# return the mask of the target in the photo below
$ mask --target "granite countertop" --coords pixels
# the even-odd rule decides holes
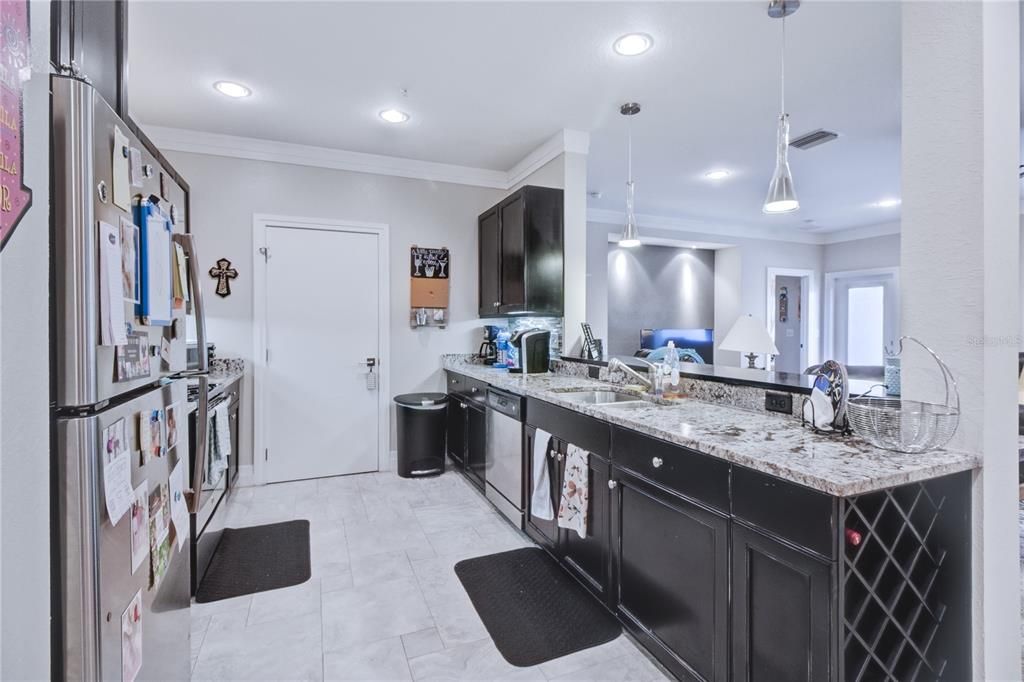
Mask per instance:
[[[535,398],[759,471],[836,496],[847,497],[981,467],[980,456],[963,452],[942,450],[919,454],[905,454],[876,448],[855,437],[834,438],[813,433],[792,417],[756,412],[684,398],[671,405],[660,405],[648,402],[595,405],[570,402],[559,393],[574,389],[609,388],[609,384],[591,379],[555,374],[523,376],[469,362],[465,356],[443,356],[442,368],[463,374],[517,394]]]

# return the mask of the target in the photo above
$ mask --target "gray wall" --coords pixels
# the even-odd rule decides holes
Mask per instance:
[[[630,249],[608,243],[607,254],[607,283],[608,327],[607,350],[610,355],[630,355],[639,348],[641,328],[714,328],[715,252],[711,250],[645,245]]]
[[[390,315],[391,357],[384,360],[390,368],[391,394],[438,390],[443,386],[439,360],[442,353],[474,352],[480,344],[480,322],[477,318],[477,216],[506,194],[498,190],[445,183],[171,151],[167,155],[192,187],[192,224],[199,252],[207,265],[221,257],[230,259],[241,275],[232,282],[232,296],[223,298],[214,295],[214,279],[202,276],[210,339],[217,344],[217,355],[253,359],[252,221],[254,213],[386,223],[390,230]],[[450,323],[447,328],[409,328],[409,248],[413,244],[451,249]],[[241,465],[251,464],[253,396],[250,380],[243,385]]]
[[[25,85],[24,112],[24,183],[33,190],[33,203],[0,255],[0,373],[3,391],[0,399],[0,561],[0,680],[44,680],[50,678],[49,433],[48,270],[49,248],[49,74],[48,55],[50,10],[48,2],[31,2],[32,75]]]
[[[896,234],[825,245],[823,249],[823,266],[826,273],[887,267],[898,267],[900,263],[900,234]]]

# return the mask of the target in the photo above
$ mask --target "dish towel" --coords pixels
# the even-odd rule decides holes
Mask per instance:
[[[570,444],[567,449],[564,477],[558,515],[558,526],[571,530],[575,530],[580,537],[585,539],[587,535],[587,520],[589,501],[589,452],[577,446]]]
[[[532,478],[531,515],[539,519],[554,520],[554,514],[551,496],[551,489],[547,463],[552,434],[537,428],[534,439],[532,457]]]
[[[227,403],[223,403],[214,409],[210,425],[208,454],[207,481],[216,481],[222,472],[228,468],[227,458],[231,453],[231,447],[228,408]]]

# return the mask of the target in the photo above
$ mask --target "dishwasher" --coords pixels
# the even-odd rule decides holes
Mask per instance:
[[[485,465],[485,497],[518,528],[523,529],[524,493],[523,489],[524,473],[523,442],[523,399],[519,396],[490,387],[487,396]]]

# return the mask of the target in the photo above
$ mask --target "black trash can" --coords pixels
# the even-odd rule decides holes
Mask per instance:
[[[414,393],[395,396],[397,419],[397,474],[405,478],[413,478],[443,474],[445,464],[447,395],[440,393]]]

